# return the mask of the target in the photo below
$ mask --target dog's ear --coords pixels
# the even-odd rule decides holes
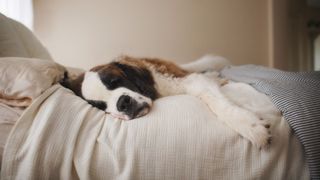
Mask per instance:
[[[65,72],[65,76],[64,77],[60,82],[61,85],[71,90],[77,95],[81,97],[82,97],[82,95],[81,88],[84,77],[84,73],[80,74],[76,79],[70,79],[68,76],[68,72]]]
[[[63,86],[67,88],[68,88],[69,84],[68,80],[69,82],[69,74],[67,70],[66,72],[65,70],[64,75],[63,79],[62,79],[58,82]]]

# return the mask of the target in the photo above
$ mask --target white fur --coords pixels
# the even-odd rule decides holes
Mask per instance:
[[[182,94],[185,92],[183,86],[181,86],[181,78],[175,78],[170,75],[166,74],[162,74],[154,70],[151,70],[155,83],[155,87],[158,92],[161,96],[170,96],[178,94]]]
[[[272,102],[269,97],[264,94],[259,92],[249,85],[244,83],[235,82],[231,82],[220,88],[222,89],[221,90],[226,97],[228,98],[237,105],[244,108],[249,110],[257,115],[270,122],[273,120],[280,119],[282,116],[280,112],[275,106]]]
[[[251,141],[254,145],[260,148],[267,146],[270,142],[271,135],[269,128],[266,128],[267,123],[270,127],[270,122],[263,120],[255,113],[249,109],[244,108],[238,105],[231,100],[221,92],[220,83],[208,78],[201,74],[192,74],[187,77],[181,82],[185,88],[185,92],[198,97],[207,104],[210,109],[217,115],[218,120],[220,120],[244,137]],[[236,94],[237,91],[232,91]]]
[[[228,84],[229,90],[227,95],[223,94],[220,86],[221,82],[217,77],[215,73],[211,75],[199,74],[194,73],[184,78],[174,78],[171,76],[158,73],[152,70],[152,74],[156,83],[156,87],[161,96],[166,96],[180,94],[189,94],[198,97],[207,104],[210,109],[217,115],[218,119],[222,121],[231,128],[252,142],[256,146],[261,148],[267,146],[270,142],[271,139],[270,128],[267,128],[271,123],[265,119],[280,118],[279,113],[274,106],[266,96],[258,92],[248,85],[241,83],[232,86]],[[207,78],[212,76],[214,78]],[[255,107],[256,105],[260,107]],[[265,114],[270,114],[266,116]],[[209,66],[202,66],[207,67]]]
[[[206,71],[219,71],[225,67],[231,65],[229,61],[226,59],[220,56],[208,55],[206,55],[190,63],[181,65],[181,68],[190,72],[198,72],[198,73]]]
[[[152,102],[150,98],[144,96],[129,89],[121,87],[114,90],[108,90],[102,82],[97,72],[86,72],[82,84],[82,94],[84,98],[88,100],[92,100],[103,101],[107,103],[107,107],[106,111],[115,117],[128,120],[129,118],[127,115],[122,112],[119,112],[117,108],[117,103],[119,98],[123,95],[127,95],[134,99],[139,103],[137,104],[141,104],[145,102],[151,106]]]
[[[81,89],[83,97],[88,100],[103,100],[107,97],[110,97],[112,92],[108,90],[105,86],[101,81],[98,74],[95,72],[86,72],[83,80]]]

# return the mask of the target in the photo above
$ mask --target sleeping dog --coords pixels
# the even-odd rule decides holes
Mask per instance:
[[[170,62],[158,59],[146,58],[135,58],[126,56],[122,56],[111,63],[94,67],[89,71],[82,74],[75,79],[67,79],[61,84],[70,89],[77,95],[81,97],[87,101],[92,105],[108,113],[117,118],[125,120],[129,120],[146,115],[150,110],[152,106],[152,102],[159,97],[181,94],[187,94],[195,96],[201,99],[217,116],[217,118],[244,137],[251,141],[254,145],[261,148],[265,147],[271,143],[270,125],[261,120],[255,113],[240,107],[230,101],[220,90],[221,82],[208,77],[200,73],[194,73],[189,69],[197,69],[196,65],[191,68],[182,68]]]

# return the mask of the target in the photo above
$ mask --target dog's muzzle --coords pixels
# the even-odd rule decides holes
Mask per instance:
[[[133,98],[127,95],[123,95],[118,99],[117,106],[117,110],[122,113],[128,116],[129,119],[133,119],[135,118],[140,117],[148,113],[151,107],[147,102],[139,102]]]

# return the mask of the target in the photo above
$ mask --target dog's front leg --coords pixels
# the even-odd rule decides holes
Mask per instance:
[[[200,74],[191,74],[182,81],[182,85],[184,86],[186,93],[196,96],[206,103],[212,111],[216,114],[218,119],[223,122],[231,128],[237,132],[245,138],[249,139],[256,147],[262,148],[270,144],[271,140],[270,125],[263,122],[258,116],[251,112],[245,109],[240,107],[233,103],[227,98],[223,94],[220,90],[220,84]]]

